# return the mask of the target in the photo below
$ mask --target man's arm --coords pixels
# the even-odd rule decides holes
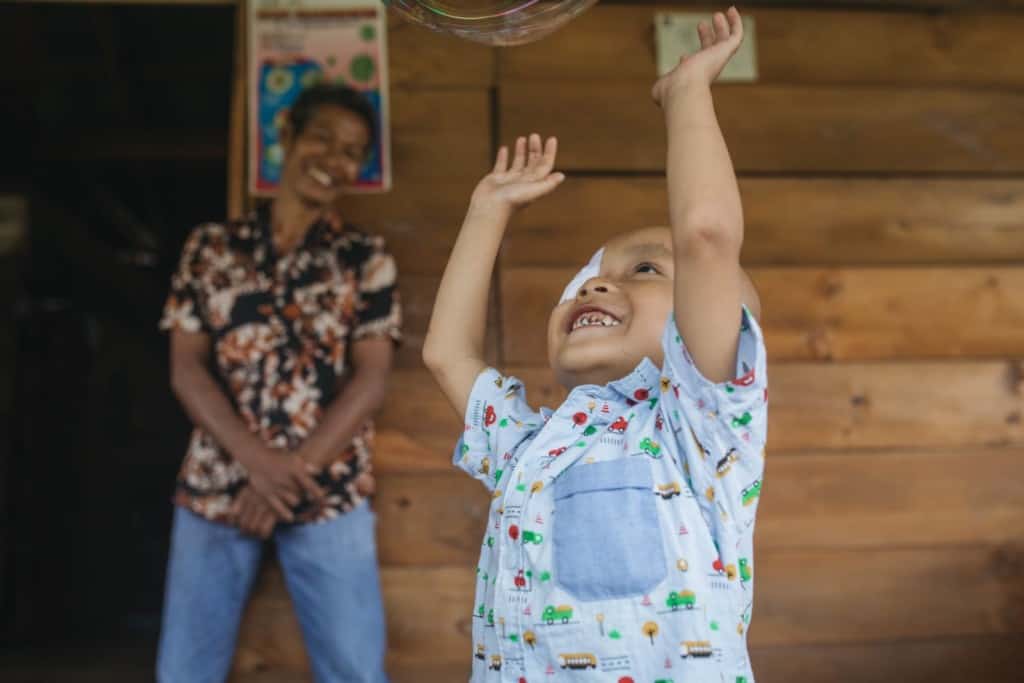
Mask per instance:
[[[208,370],[212,344],[208,334],[175,330],[171,334],[171,387],[193,422],[204,429],[246,469],[253,487],[282,520],[291,520],[293,516],[289,508],[300,502],[303,492],[316,500],[324,494],[306,468],[306,464],[297,458],[285,457],[266,446],[258,436],[250,431]]]
[[[743,215],[736,175],[715,114],[710,86],[742,42],[742,20],[734,7],[726,15],[716,13],[713,28],[702,24],[699,30],[702,48],[697,54],[684,57],[676,68],[657,82],[652,93],[665,112],[668,139],[667,178],[675,263],[674,308],[678,329],[699,372],[713,382],[733,380],[742,303],[750,299],[753,289],[739,265],[739,257],[743,239]]]
[[[354,369],[352,375],[344,385],[341,391],[329,404],[321,422],[298,450],[299,457],[319,469],[327,466],[346,448],[368,419],[372,417],[382,406],[387,395],[394,355],[394,342],[389,337],[372,337],[355,341],[351,346],[351,364]]]
[[[551,137],[542,148],[540,135],[530,135],[528,147],[526,138],[518,138],[512,163],[508,167],[508,148],[499,150],[494,168],[478,185],[473,194],[468,212],[453,249],[439,289],[423,350],[423,359],[453,407],[462,418],[475,380],[485,368],[484,351],[488,297],[495,262],[506,227],[514,209],[550,192],[565,178],[561,173],[552,173],[558,143]]]

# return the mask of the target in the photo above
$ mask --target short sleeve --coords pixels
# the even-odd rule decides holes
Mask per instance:
[[[391,254],[386,251],[383,240],[379,238],[370,238],[371,248],[359,268],[358,299],[355,325],[352,338],[356,340],[368,337],[389,337],[397,342],[401,341],[402,313],[399,294],[397,288],[397,269],[395,261]]]
[[[704,377],[694,364],[673,317],[669,321],[663,337],[663,348],[665,356],[662,406],[679,440],[690,441],[679,445],[679,451],[685,458],[684,466],[699,499],[707,503],[716,518],[733,521],[740,531],[752,527],[760,494],[764,467],[764,449],[767,437],[767,393],[766,352],[761,329],[751,313],[744,307],[739,332],[735,379],[717,384]]]
[[[165,303],[159,326],[164,331],[181,331],[193,333],[210,333],[210,328],[204,317],[204,293],[202,287],[202,277],[208,266],[204,248],[207,242],[205,229],[202,225],[191,232],[184,245],[178,267],[171,277],[171,288]]]
[[[503,472],[507,471],[533,439],[545,421],[539,413],[533,411],[527,403],[523,386],[515,377],[505,377],[493,369],[487,369],[480,374],[475,382],[467,404],[465,430],[455,449],[453,460],[455,465],[483,483],[492,492],[500,483]]]

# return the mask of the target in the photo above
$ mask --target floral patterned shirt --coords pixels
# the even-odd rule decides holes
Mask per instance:
[[[563,680],[623,683],[662,681],[754,683],[745,642],[753,599],[753,531],[763,475],[767,409],[766,357],[758,322],[744,309],[737,358],[737,380],[713,384],[697,371],[672,318],[666,325],[662,343],[666,360],[660,369],[647,358],[628,376],[604,386],[577,386],[556,411],[530,409],[519,381],[487,369],[476,381],[467,406],[465,432],[454,454],[455,464],[485,484],[493,498],[478,565],[473,626],[473,683]]]
[[[399,341],[401,316],[394,259],[386,252],[382,240],[356,231],[334,214],[324,214],[309,228],[302,243],[286,254],[276,254],[266,206],[244,220],[222,224],[214,223],[198,226],[187,238],[160,324],[161,329],[208,334],[212,340],[216,375],[245,424],[285,458],[317,428],[329,403],[337,396],[348,367],[348,344],[370,336],[386,336]],[[212,520],[223,520],[237,492],[246,482],[248,473],[199,426],[194,429],[177,481],[174,502]],[[294,509],[297,523],[325,520],[354,507],[362,498],[354,482],[369,469],[374,425],[369,420],[351,442],[317,478],[328,494],[322,504],[301,503]]]

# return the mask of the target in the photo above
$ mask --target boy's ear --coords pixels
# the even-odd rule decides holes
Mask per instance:
[[[756,320],[760,321],[761,313],[760,297],[753,282],[745,270],[741,272],[743,277],[742,294],[743,303],[750,311]]]

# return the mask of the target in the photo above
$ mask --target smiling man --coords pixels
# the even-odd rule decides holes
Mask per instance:
[[[171,334],[171,385],[196,426],[178,477],[157,674],[160,683],[220,683],[228,674],[244,605],[257,570],[264,540],[273,537],[317,681],[384,682],[385,635],[376,559],[374,516],[365,498],[371,491],[372,416],[383,403],[401,323],[395,265],[380,239],[366,235],[345,222],[337,207],[342,189],[356,180],[377,132],[372,108],[360,95],[346,88],[321,84],[305,91],[291,108],[283,135],[284,163],[277,199],[244,220],[198,226],[187,239],[160,325]]]

